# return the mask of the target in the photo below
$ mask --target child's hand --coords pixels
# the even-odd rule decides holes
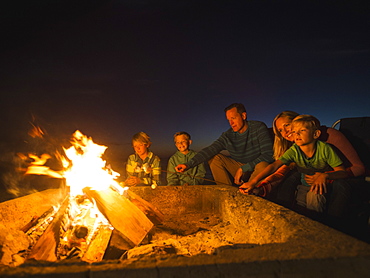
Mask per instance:
[[[253,189],[255,188],[255,184],[251,182],[245,182],[247,183],[243,183],[239,188],[239,191],[242,193],[247,195],[252,194]]]
[[[129,186],[135,186],[139,184],[141,183],[139,182],[141,182],[139,178],[134,176],[129,177],[127,180],[126,178],[125,184]]]
[[[327,181],[327,174],[325,173],[316,172],[314,175],[305,175],[305,179],[306,181],[310,186],[310,191],[315,193],[318,194],[323,194],[327,193],[327,189],[326,185]]]

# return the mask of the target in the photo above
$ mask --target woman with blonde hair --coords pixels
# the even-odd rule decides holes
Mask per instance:
[[[277,190],[276,199],[277,203],[290,207],[294,204],[296,188],[300,181],[300,175],[293,164],[287,166],[283,166],[276,172],[259,183],[257,193],[262,196],[268,196],[273,189]],[[342,160],[346,169],[350,177],[357,177],[365,175],[365,168],[356,151],[346,137],[336,129],[320,125],[321,136],[317,139],[328,143],[333,147]],[[294,118],[298,116],[298,113],[291,111],[283,111],[276,116],[273,121],[274,141],[274,159],[277,159],[294,144],[291,132],[291,124]],[[350,188],[334,189],[338,191],[338,198],[335,197],[331,200],[333,209],[339,208],[343,202],[348,202],[350,194]],[[335,212],[335,214],[342,214],[342,212]]]

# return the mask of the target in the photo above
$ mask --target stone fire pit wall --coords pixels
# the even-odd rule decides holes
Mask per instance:
[[[215,216],[219,218],[226,231],[224,235],[230,243],[218,249],[212,254],[201,254],[193,256],[172,255],[164,257],[145,257],[138,260],[107,260],[94,264],[77,261],[45,262],[25,263],[17,267],[0,266],[0,277],[102,277],[106,278],[115,277],[270,277],[367,277],[370,272],[370,245],[343,234],[259,197],[242,195],[233,187],[207,186],[187,186],[185,187],[159,187],[154,190],[148,187],[139,187],[130,189],[165,213],[166,221],[175,219],[184,224]],[[0,204],[0,221],[11,232],[25,225],[36,212],[41,213],[57,199],[62,200],[58,190],[48,190],[6,202]]]

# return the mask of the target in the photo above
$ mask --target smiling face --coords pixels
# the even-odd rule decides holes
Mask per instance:
[[[189,147],[191,143],[191,139],[190,141],[186,136],[182,134],[175,137],[175,144],[177,148],[181,153],[185,154],[189,152]]]
[[[246,131],[248,126],[247,127],[246,118],[246,112],[240,113],[239,114],[236,107],[235,107],[231,109],[226,111],[226,117],[230,125],[234,132],[242,133]]]
[[[279,118],[275,121],[275,125],[276,129],[280,134],[283,138],[289,141],[293,141],[293,137],[291,132],[292,130],[292,119],[289,117],[284,117],[284,116]]]

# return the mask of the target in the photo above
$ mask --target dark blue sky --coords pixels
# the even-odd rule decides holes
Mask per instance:
[[[89,4],[51,0],[47,1],[15,1],[2,8],[1,15],[0,82],[3,143],[7,140],[17,141],[27,134],[28,122],[33,119],[53,136],[65,137],[78,129],[123,157],[132,152],[130,141],[134,132],[145,131],[152,137],[153,145],[152,150],[163,157],[175,151],[171,135],[180,130],[188,131],[193,137],[195,150],[208,145],[229,127],[222,110],[232,102],[245,103],[249,119],[264,121],[270,128],[273,117],[284,109],[317,116],[323,124],[331,126],[339,118],[370,116],[370,39],[370,10],[367,1],[211,1],[83,1]]]

